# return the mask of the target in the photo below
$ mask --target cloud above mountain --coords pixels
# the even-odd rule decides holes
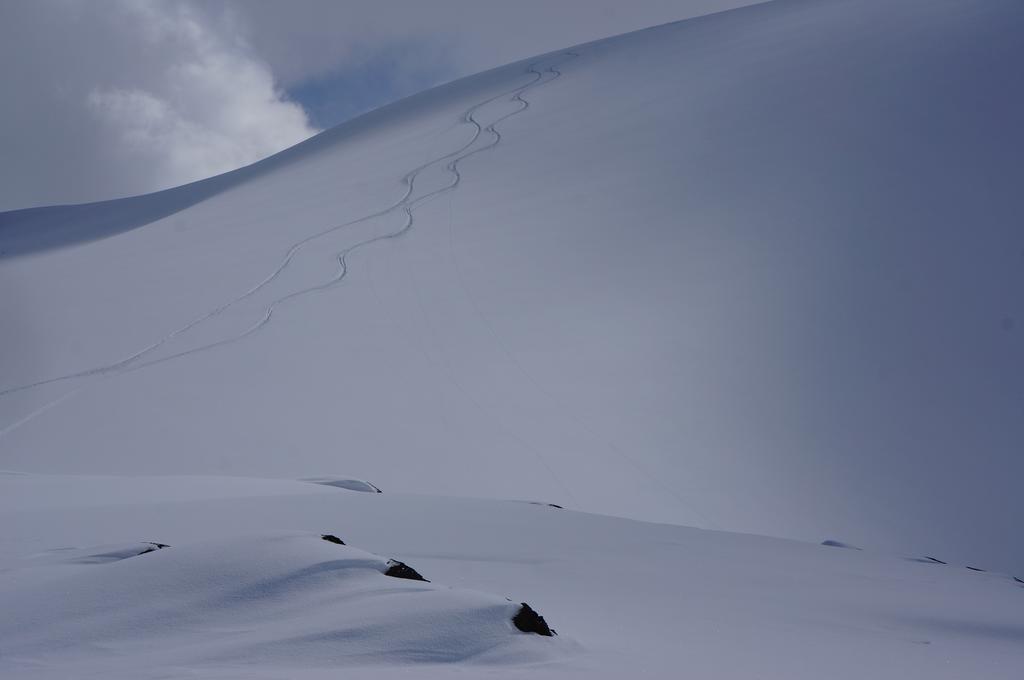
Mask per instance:
[[[5,134],[0,207],[16,207],[56,201],[80,201],[142,192],[187,182],[252,162],[316,133],[300,104],[290,101],[277,86],[269,66],[239,38],[229,12],[216,15],[185,2],[141,3],[119,0],[99,3],[45,2],[5,6],[6,26],[2,60],[9,104],[2,115]],[[26,30],[12,31],[14,24]]]
[[[664,22],[751,3],[755,0],[645,0],[626,8],[616,1],[483,3],[455,0],[427,3],[392,0],[368,4],[311,0],[283,3],[227,1],[220,4],[183,0],[156,2],[129,0],[41,0],[0,5],[0,78],[5,85],[5,105],[0,110],[0,210],[97,200],[147,192],[189,182],[254,162],[342,120],[434,84],[564,46]]]

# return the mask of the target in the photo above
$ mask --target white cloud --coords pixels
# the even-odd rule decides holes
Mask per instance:
[[[119,0],[88,4],[67,0],[53,0],[17,9],[45,42],[67,40],[59,47],[64,59],[45,54],[31,64],[17,66],[34,71],[32,80],[25,83],[31,102],[20,101],[42,110],[43,119],[0,113],[5,128],[25,125],[26,139],[6,149],[3,171],[6,188],[0,186],[0,209],[52,202],[80,201],[150,191],[196,180],[250,163],[296,143],[316,132],[300,105],[287,100],[276,87],[272,72],[238,37],[231,15],[214,16],[187,2],[146,2]]]
[[[337,74],[358,76],[347,82],[366,91],[331,96],[350,99],[361,107],[379,105],[392,95],[576,43],[684,17],[752,3],[760,0],[524,0],[510,4],[473,0],[378,0],[373,3],[309,0],[282,2],[174,0],[0,0],[0,81],[4,86],[0,118],[0,210],[56,203],[80,202],[142,193],[201,178],[249,163],[292,145],[315,132],[303,108],[282,94],[282,87],[299,91],[305,82],[331,87]]]
[[[282,100],[267,66],[250,55],[244,45],[229,35],[215,31],[216,24],[183,3],[147,4],[123,2],[121,18],[134,25],[149,44],[175,46],[170,59],[156,65],[143,88],[94,88],[88,95],[89,108],[105,125],[123,161],[147,167],[154,186],[170,186],[221,173],[257,160],[296,143],[314,133],[300,105]]]

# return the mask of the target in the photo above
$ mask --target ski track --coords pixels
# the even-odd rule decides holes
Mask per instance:
[[[401,180],[405,187],[402,197],[387,207],[347,222],[317,232],[292,244],[276,268],[265,278],[236,297],[203,314],[133,354],[115,362],[35,382],[0,390],[0,398],[46,385],[80,378],[116,376],[236,342],[256,333],[270,322],[277,307],[307,294],[332,288],[344,280],[348,272],[348,256],[355,251],[385,240],[399,238],[410,230],[414,223],[413,210],[419,205],[456,189],[462,178],[457,165],[463,160],[499,145],[502,136],[494,127],[503,121],[528,109],[530,105],[522,96],[528,90],[561,77],[557,62],[540,71],[539,62],[533,62],[524,73],[534,76],[529,82],[476,103],[463,113],[461,121],[473,126],[474,130],[469,140],[457,149],[423,163],[407,172]],[[266,307],[264,314],[256,323],[239,333],[196,347],[147,361],[139,361],[168,343],[256,294],[278,278],[289,266],[300,251],[317,240],[342,229],[392,214],[398,212],[405,213],[405,221],[401,229],[367,238],[337,253],[338,268],[334,276],[322,283],[292,292],[274,300]],[[422,172],[446,161],[445,170],[452,174],[452,181],[447,185],[413,199],[416,179]],[[474,117],[483,107],[505,98],[521,106],[499,117],[485,126]],[[0,431],[4,435],[76,393],[77,388]],[[485,131],[493,138],[486,144],[473,148]],[[576,58],[579,54],[565,51],[562,56]],[[545,80],[545,73],[552,75]]]
[[[14,430],[54,407],[78,393],[82,388],[73,388],[56,399],[49,402],[42,406],[37,408],[21,418],[0,429],[0,439],[6,436],[9,432]]]

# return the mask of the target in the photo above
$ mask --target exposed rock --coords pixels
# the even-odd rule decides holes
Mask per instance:
[[[404,563],[396,560],[389,560],[387,570],[383,573],[387,576],[405,579],[430,582],[415,570]]]
[[[371,483],[364,480],[328,477],[318,477],[314,478],[307,478],[302,481],[354,491],[373,493],[383,493],[380,489]]]
[[[843,548],[845,549],[862,550],[859,547],[849,544],[834,540],[829,539],[822,542],[821,545],[831,547]]]
[[[560,509],[564,509],[563,506],[554,503],[550,503],[537,501],[525,501],[530,504],[550,507]]]
[[[521,631],[549,637],[558,634],[550,628],[543,617],[530,607],[527,603],[523,602],[519,611],[512,619],[514,625]]]
[[[336,536],[329,534],[325,534],[320,537],[324,540],[338,545],[346,545],[341,539]]]
[[[971,566],[966,566],[967,569],[970,570],[978,572],[984,572],[987,570]]]
[[[170,547],[169,545],[155,542],[146,542],[148,546],[140,552],[139,551],[138,555],[142,555],[162,549]]]

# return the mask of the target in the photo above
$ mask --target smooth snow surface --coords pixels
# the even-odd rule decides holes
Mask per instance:
[[[146,197],[0,214],[0,468],[19,472],[0,476],[0,673],[16,677],[156,677],[169,668],[204,677],[295,677],[358,664],[370,675],[436,673],[617,677],[643,670],[656,677],[1022,677],[1022,585],[1001,573],[1023,572],[1024,364],[1024,183],[1023,4],[1015,0],[779,0],[567,49],[451,83],[354,120],[249,168]],[[520,637],[504,615],[528,600],[562,635]],[[433,582],[392,584],[375,570],[386,557],[406,561]],[[802,539],[802,544],[651,522]],[[320,532],[341,535],[351,551],[318,540]],[[140,555],[148,541],[172,546]]]
[[[198,542],[139,554],[102,568],[43,574],[35,583],[21,583],[18,593],[4,593],[5,624],[0,627],[0,636],[16,670],[20,665],[30,672],[39,656],[48,659],[40,665],[77,669],[78,678],[88,674],[93,663],[97,673],[136,672],[140,656],[150,665],[247,663],[260,666],[281,664],[321,666],[457,662],[472,659],[482,662],[514,658],[520,663],[543,661],[555,645],[515,633],[511,620],[521,605],[500,597],[386,576],[387,560],[355,548],[327,543],[316,534],[260,533]],[[130,652],[143,646],[163,649],[141,655]],[[89,653],[97,643],[112,653]]]
[[[1018,87],[1024,7],[1006,0],[773,2],[613,38],[458,81],[360,118],[252,167],[170,192],[108,203],[0,215],[1,318],[0,465],[37,472],[216,473],[298,478],[340,468],[395,491],[542,499],[589,511],[817,540],[834,535],[866,547],[941,552],[999,567],[1024,566],[1024,546],[1008,540],[1022,511],[1024,416],[1024,232],[1020,230],[1024,100]],[[73,245],[47,250],[59,236]]]
[[[339,669],[358,665],[360,677],[623,677],[778,678],[1019,678],[1024,658],[1024,585],[1003,574],[788,541],[647,523],[511,502],[355,492],[300,482],[188,477],[139,478],[1,475],[0,494],[0,677],[25,678],[189,677],[222,678],[336,677]],[[105,541],[134,546],[140,539],[170,544],[166,549],[113,561],[87,562],[80,557]],[[525,599],[560,633],[554,639],[519,633],[510,620]],[[422,573],[431,583],[384,577],[385,558],[400,559]],[[26,509],[24,499],[58,495],[64,507]],[[232,487],[223,499],[208,495],[219,482]],[[341,537],[346,547],[319,539],[324,531]],[[131,490],[148,488],[146,499]]]

